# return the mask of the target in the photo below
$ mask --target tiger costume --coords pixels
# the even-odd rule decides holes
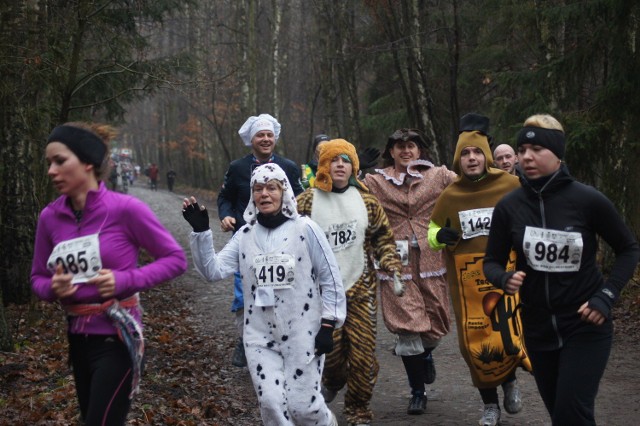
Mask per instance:
[[[311,217],[325,232],[339,265],[347,298],[347,315],[343,327],[334,331],[334,350],[326,356],[323,383],[326,394],[333,396],[347,384],[344,414],[350,424],[370,424],[374,415],[369,406],[379,369],[375,351],[377,324],[377,281],[372,259],[378,260],[381,269],[392,274],[401,270],[401,262],[396,250],[394,236],[385,212],[376,197],[369,193],[365,186],[353,177],[349,186],[341,191],[326,191],[327,176],[322,173],[327,169],[327,163],[337,155],[346,154],[353,165],[353,176],[357,176],[357,155],[352,145],[343,140],[334,140],[322,145],[315,189],[311,188],[298,196],[297,200],[299,213]]]

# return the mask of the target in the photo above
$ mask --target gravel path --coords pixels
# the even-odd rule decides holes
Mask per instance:
[[[380,371],[372,403],[375,418],[373,425],[477,425],[482,412],[482,405],[478,392],[472,385],[466,365],[459,353],[455,327],[434,352],[437,374],[436,382],[428,387],[428,399],[427,414],[419,416],[406,415],[409,395],[409,387],[400,358],[392,355],[393,337],[387,330],[379,316],[378,329],[378,355]],[[596,419],[599,425],[624,426],[637,424],[640,412],[640,363],[638,359],[640,352],[640,343],[635,339],[622,335],[616,335],[613,351],[601,387],[596,406]],[[192,315],[188,318],[202,334],[217,340],[228,349],[229,361],[235,342],[235,334],[232,315],[229,310],[232,299],[232,280],[212,284],[206,282],[194,271],[191,261],[189,271],[178,280],[181,284],[192,287]],[[131,194],[147,202],[184,247],[190,260],[187,237],[191,227],[181,218],[180,205],[185,194],[171,193],[163,190],[153,191],[136,186],[130,189]],[[525,405],[521,413],[512,416],[503,411],[501,425],[549,425],[550,421],[535,387],[533,377],[520,369],[518,375]],[[239,369],[229,365],[227,380],[228,392],[237,393],[239,400],[256,409],[248,410],[246,417],[235,419],[237,425],[253,425],[259,423],[259,411],[247,369]],[[221,249],[231,235],[219,231],[215,201],[205,200],[210,214],[216,249]],[[329,406],[336,413],[341,426],[347,424],[342,414],[344,392],[340,392],[338,396]]]

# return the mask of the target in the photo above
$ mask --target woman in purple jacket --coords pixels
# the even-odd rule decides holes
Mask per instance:
[[[85,123],[68,123],[54,128],[47,141],[46,156],[49,178],[62,195],[43,209],[38,220],[31,277],[33,291],[42,300],[60,303],[67,315],[70,361],[72,365],[82,420],[87,425],[121,425],[125,423],[132,395],[138,388],[144,344],[142,333],[141,310],[138,293],[178,276],[186,270],[186,257],[181,247],[159,221],[147,205],[133,197],[107,190],[103,180],[108,174],[109,141],[117,134],[111,126]],[[138,268],[138,254],[142,247],[156,260]]]

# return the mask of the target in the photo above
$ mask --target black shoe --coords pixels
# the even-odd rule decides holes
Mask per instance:
[[[427,402],[427,397],[425,392],[417,391],[418,392],[413,391],[411,399],[407,410],[407,414],[412,415],[417,415],[424,414],[426,410]]]
[[[234,351],[232,358],[231,365],[238,367],[246,367],[247,365],[244,347],[242,339],[239,339]]]
[[[330,403],[334,400],[338,393],[338,391],[329,389],[322,385],[321,388],[321,393],[326,403]]]
[[[434,361],[431,353],[424,358],[424,384],[431,384],[435,381],[436,377],[436,373]]]

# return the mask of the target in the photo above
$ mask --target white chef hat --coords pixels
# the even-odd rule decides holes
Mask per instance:
[[[243,217],[247,223],[254,224],[257,219],[258,210],[254,201],[253,188],[256,183],[265,184],[272,180],[280,181],[283,186],[282,205],[281,210],[284,215],[289,218],[294,219],[299,215],[297,211],[297,201],[289,181],[283,169],[277,163],[266,163],[255,168],[252,173],[250,184],[250,200],[244,212]]]
[[[239,130],[238,133],[246,146],[251,146],[251,140],[259,131],[268,130],[274,133],[276,143],[277,142],[281,129],[281,125],[275,118],[268,114],[261,114],[258,116],[252,116],[248,118]]]

